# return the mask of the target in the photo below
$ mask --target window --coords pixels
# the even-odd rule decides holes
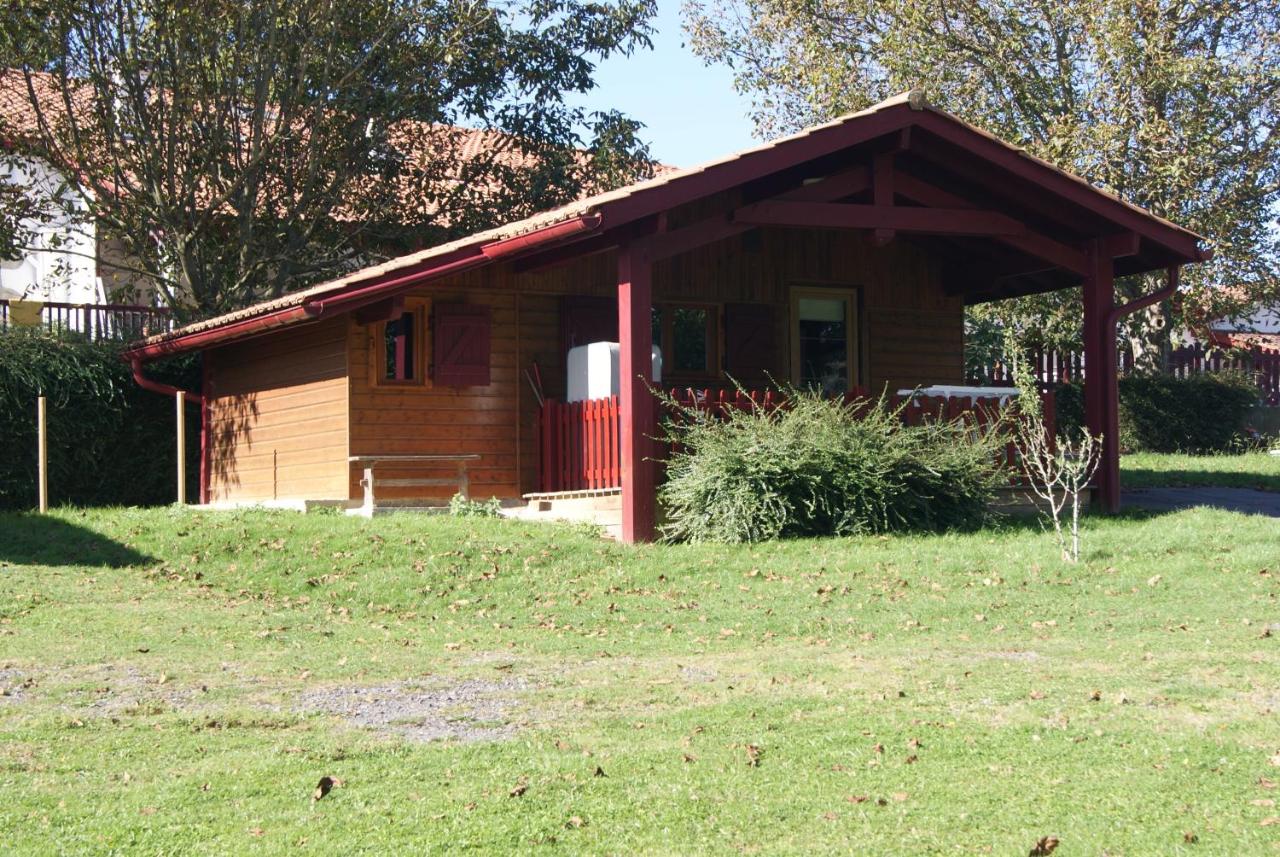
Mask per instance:
[[[856,291],[807,287],[805,289],[793,289],[791,301],[791,325],[793,381],[800,387],[816,390],[829,396],[847,392],[857,383]]]
[[[378,385],[424,385],[426,381],[426,360],[427,336],[426,321],[427,301],[420,299],[407,299],[399,315],[388,320],[371,325],[371,373],[373,382]]]
[[[384,359],[383,380],[414,381],[416,350],[414,315],[413,311],[406,311],[397,319],[384,323]]]
[[[719,370],[717,358],[718,343],[717,315],[713,307],[702,305],[661,304],[652,307],[652,342],[662,351],[664,376],[715,375]]]

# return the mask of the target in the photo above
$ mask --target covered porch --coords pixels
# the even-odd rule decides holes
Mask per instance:
[[[1095,499],[1108,512],[1119,508],[1115,342],[1119,317],[1173,294],[1180,265],[1207,257],[1194,236],[927,106],[916,92],[891,104],[761,147],[646,191],[623,195],[601,208],[607,226],[614,206],[628,212],[623,225],[521,259],[516,270],[536,275],[589,258],[603,259],[614,280],[608,292],[596,291],[594,310],[569,300],[561,304],[562,327],[595,327],[577,342],[607,339],[620,343],[620,384],[616,401],[583,402],[576,411],[543,408],[539,487],[557,485],[550,476],[574,447],[573,433],[600,426],[599,453],[581,465],[621,488],[622,539],[641,542],[654,537],[657,415],[647,375],[652,344],[663,350],[663,386],[717,391],[737,383],[762,389],[771,378],[840,395],[861,389],[873,395],[911,387],[963,383],[963,306],[1079,286],[1085,322],[1086,362],[1105,370],[1088,374],[1087,426],[1105,440]],[[1167,271],[1165,286],[1136,302],[1116,306],[1114,278],[1154,270]],[[736,301],[722,300],[726,276],[764,289],[741,288]],[[612,406],[617,410],[616,442],[610,433]]]

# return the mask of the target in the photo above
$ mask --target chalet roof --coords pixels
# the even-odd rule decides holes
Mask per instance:
[[[566,228],[580,223],[584,232],[612,229],[669,208],[825,156],[911,126],[919,126],[951,138],[951,142],[987,160],[1001,159],[1000,169],[1022,173],[1021,179],[1045,187],[1044,193],[1071,198],[1073,204],[1087,208],[1116,232],[1129,228],[1159,239],[1172,264],[1207,259],[1198,235],[1103,190],[929,104],[922,90],[912,90],[839,118],[691,168],[680,169],[440,245],[374,265],[312,287],[146,339],[131,352],[146,359],[215,343],[213,333],[226,330],[229,338],[247,334],[246,322],[279,318],[281,324],[303,319],[297,310],[321,306],[322,302],[359,295],[371,301],[458,270],[460,266],[485,264],[500,256],[485,249],[516,244],[519,252],[532,252],[566,240]],[[1149,262],[1147,270],[1164,266]]]

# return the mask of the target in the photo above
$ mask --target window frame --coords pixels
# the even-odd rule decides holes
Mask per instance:
[[[428,388],[432,386],[428,373],[428,362],[427,353],[431,346],[431,337],[428,325],[430,312],[430,299],[410,297],[405,299],[401,315],[409,314],[413,315],[413,367],[414,377],[405,379],[389,378],[384,375],[385,357],[386,326],[390,320],[385,320],[369,325],[369,373],[371,386],[394,388]]]
[[[844,299],[846,307],[845,323],[848,334],[846,341],[847,390],[851,391],[860,385],[862,366],[862,344],[864,339],[860,325],[861,315],[860,299],[861,289],[857,286],[845,284],[830,284],[803,283],[790,286],[788,328],[789,348],[791,367],[791,381],[797,388],[801,386],[800,338],[799,331],[799,303],[802,298],[831,299]]]
[[[694,301],[653,301],[652,308],[661,313],[661,341],[657,343],[662,355],[662,375],[664,384],[668,379],[679,381],[716,380],[722,376],[722,327],[720,315],[722,307],[719,303]],[[679,309],[703,310],[706,314],[706,368],[699,370],[677,370],[674,361],[674,311]],[[669,360],[667,343],[671,343],[671,355]]]

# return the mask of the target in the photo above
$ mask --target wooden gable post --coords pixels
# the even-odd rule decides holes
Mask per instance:
[[[1101,241],[1092,241],[1088,250],[1088,272],[1083,285],[1085,360],[1085,411],[1087,430],[1094,435],[1102,434],[1102,457],[1097,473],[1098,491],[1096,497],[1104,511],[1111,513],[1120,510],[1118,393],[1116,331],[1113,315],[1114,305],[1114,285],[1113,262],[1110,253],[1105,252]]]
[[[622,494],[622,541],[629,543],[653,540],[655,531],[655,468],[653,442],[656,429],[656,406],[648,386],[652,374],[651,290],[651,263],[646,248],[628,243],[618,249],[619,380],[620,386],[620,463]]]

